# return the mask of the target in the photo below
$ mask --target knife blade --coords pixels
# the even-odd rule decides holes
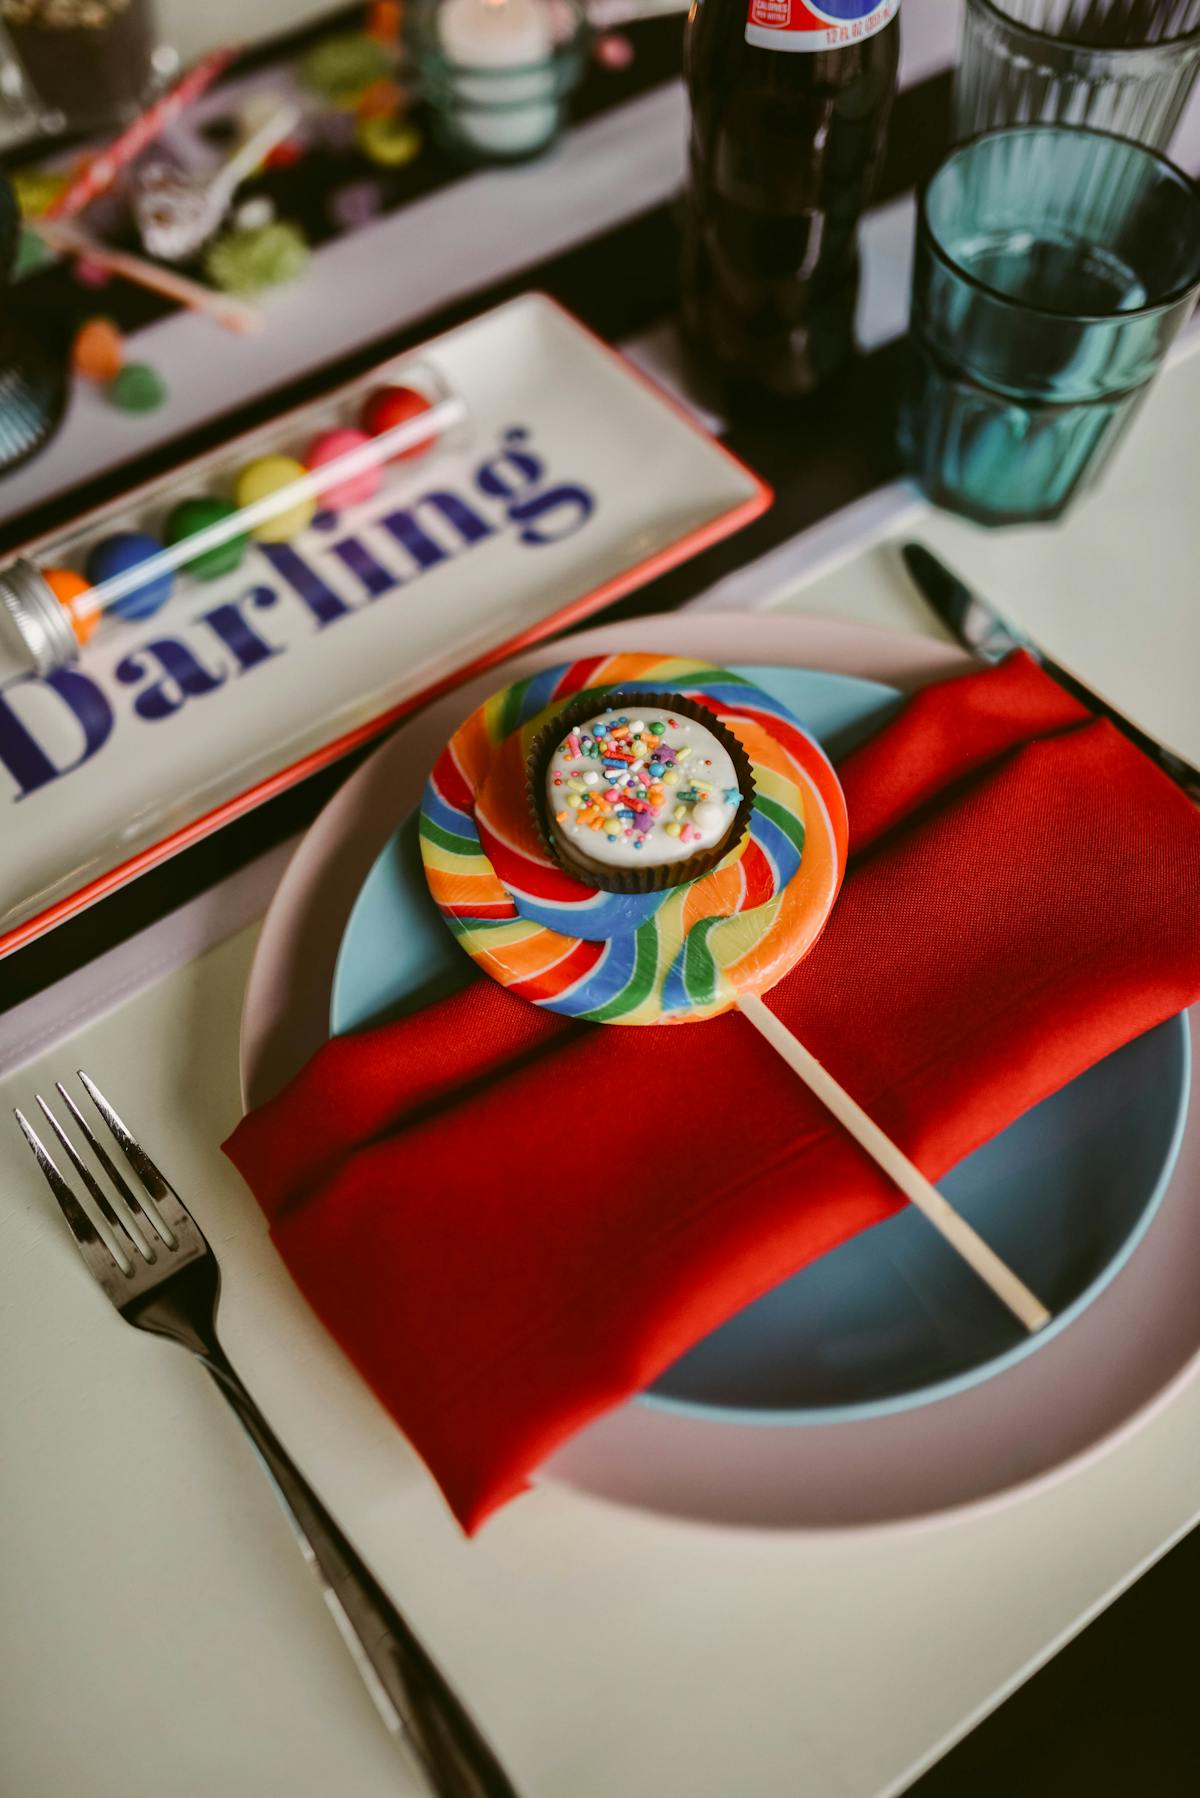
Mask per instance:
[[[913,540],[901,545],[901,556],[912,581],[937,617],[963,646],[991,665],[1016,649],[1025,649],[1054,680],[1094,714],[1105,717],[1151,759],[1194,800],[1200,803],[1200,771],[1150,736],[1046,654],[1034,642],[1011,627],[988,601],[974,591],[926,546]]]

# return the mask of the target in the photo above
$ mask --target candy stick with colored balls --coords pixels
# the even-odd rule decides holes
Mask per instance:
[[[689,1023],[738,1008],[1027,1329],[1034,1332],[1048,1321],[1048,1311],[766,1007],[762,997],[810,951],[830,915],[845,867],[848,830],[841,786],[823,751],[779,702],[733,673],[676,658],[629,654],[550,668],[489,701],[461,725],[432,772],[422,809],[421,848],[430,891],[457,940],[492,978],[534,1003],[581,1020],[624,1025]],[[676,885],[639,883],[642,853],[617,854],[633,874],[596,872],[607,888],[581,879],[534,821],[526,791],[544,771],[538,746],[585,710],[610,723],[624,696],[634,712],[646,688],[669,689],[738,737],[749,763],[755,798],[744,835],[716,841],[717,860]],[[547,779],[578,763],[581,801],[598,789],[585,779],[610,731],[585,724],[563,731],[566,757],[551,758]],[[678,851],[665,823],[664,865]],[[651,796],[650,773],[635,792]],[[572,829],[564,798],[563,829]],[[609,835],[598,805],[598,830]]]
[[[392,384],[379,389],[369,396],[362,409],[361,422],[363,430],[376,439],[384,437],[407,420],[427,415],[431,405],[427,397],[412,387]],[[414,444],[391,452],[394,460],[418,457],[426,446],[426,439],[421,439]]]
[[[79,600],[90,591],[90,582],[74,571],[67,568],[50,567],[42,570],[42,577],[69,617],[76,639],[81,645],[86,644],[93,632],[98,621],[97,614],[82,613],[79,609]]]
[[[73,601],[73,614],[82,619],[116,608],[129,595],[239,537],[257,531],[290,514],[310,516],[313,503],[325,494],[402,452],[429,441],[463,421],[467,414],[465,402],[455,394],[436,401],[416,418],[411,416],[376,438],[363,441],[356,435],[352,449],[254,498],[252,502],[191,533],[86,592]],[[283,462],[289,458],[261,458],[251,469],[267,460]]]
[[[216,525],[236,516],[237,509],[231,501],[215,496],[195,496],[181,501],[173,507],[166,520],[164,531],[165,543],[175,545],[194,538]],[[247,533],[239,531],[214,547],[197,552],[193,543],[189,544],[189,556],[182,565],[192,577],[205,581],[220,578],[237,570],[248,549],[250,540]]]
[[[173,570],[157,568],[161,547],[157,539],[142,531],[120,531],[97,542],[89,552],[86,568],[92,596],[100,587],[121,585],[121,597],[108,607],[124,619],[139,620],[150,616],[171,598],[174,582]],[[80,618],[87,595],[81,595],[74,608],[74,618]]]
[[[244,517],[252,512],[258,502],[279,493],[293,493],[305,477],[304,465],[291,456],[274,453],[256,459],[239,471],[234,484],[234,498],[239,511]],[[260,542],[277,543],[289,541],[307,527],[315,514],[316,500],[309,493],[295,497],[290,505],[274,510],[270,516],[252,527],[252,535]]]
[[[370,441],[368,433],[350,426],[339,426],[319,433],[309,445],[304,458],[306,467],[311,471],[343,458]],[[342,477],[325,491],[323,497],[329,507],[339,511],[368,502],[378,490],[382,477],[382,468],[376,463],[357,474]]]

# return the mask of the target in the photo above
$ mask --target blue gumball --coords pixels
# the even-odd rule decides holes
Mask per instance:
[[[117,533],[97,543],[89,553],[86,564],[87,577],[95,588],[117,576],[125,574],[161,551],[163,546],[148,533],[133,531]],[[152,615],[170,598],[174,585],[174,574],[168,569],[132,589],[108,608],[117,616],[127,619],[141,619]]]

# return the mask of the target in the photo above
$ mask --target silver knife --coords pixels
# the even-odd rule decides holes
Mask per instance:
[[[1151,737],[1044,653],[1031,641],[1014,630],[986,600],[973,591],[927,547],[912,540],[901,545],[901,554],[910,577],[937,617],[963,645],[987,663],[996,663],[1017,648],[1025,649],[1057,683],[1095,714],[1106,717],[1191,797],[1200,803],[1200,771]]]

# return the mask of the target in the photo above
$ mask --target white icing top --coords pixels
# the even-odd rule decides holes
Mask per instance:
[[[547,811],[560,838],[578,854],[613,866],[656,865],[684,861],[699,849],[714,845],[728,831],[741,802],[737,771],[727,749],[711,730],[688,716],[626,702],[576,727],[552,754],[546,774]]]

